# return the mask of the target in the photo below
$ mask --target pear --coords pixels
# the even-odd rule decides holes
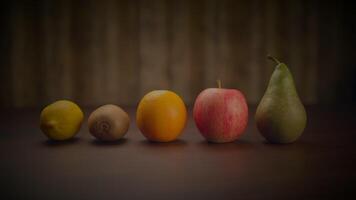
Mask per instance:
[[[307,117],[305,109],[298,95],[291,72],[289,70],[286,64],[280,62],[274,57],[269,56],[267,57],[277,63],[277,65],[270,79],[267,89],[258,106],[256,111],[255,118],[257,125],[257,127],[260,132],[269,142],[282,144],[287,143],[291,143],[297,140],[301,135],[306,127]]]

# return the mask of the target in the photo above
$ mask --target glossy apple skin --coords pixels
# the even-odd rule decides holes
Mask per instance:
[[[202,135],[210,142],[219,143],[232,142],[239,138],[246,129],[248,121],[248,107],[244,96],[239,90],[234,89],[208,88],[201,92],[196,99],[193,110],[193,116],[197,127]]]

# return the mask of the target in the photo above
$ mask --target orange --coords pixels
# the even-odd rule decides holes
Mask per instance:
[[[137,125],[140,130],[147,139],[151,141],[160,142],[167,142],[175,140],[181,133],[185,126],[187,118],[187,111],[185,105],[183,101],[178,95],[171,91],[165,90],[156,90],[150,92],[143,97],[138,106],[136,115],[136,119]]]

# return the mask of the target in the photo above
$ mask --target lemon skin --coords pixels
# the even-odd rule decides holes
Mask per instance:
[[[40,117],[40,127],[43,133],[50,139],[59,141],[63,140],[67,140],[74,137],[80,129],[84,116],[83,112],[78,105],[70,101],[66,100],[59,100],[49,105],[42,110]]]

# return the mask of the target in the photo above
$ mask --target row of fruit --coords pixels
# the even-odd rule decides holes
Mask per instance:
[[[307,119],[305,109],[298,96],[291,73],[285,64],[270,56],[268,57],[277,63],[266,91],[256,111],[255,118],[258,129],[267,140],[273,143],[290,143],[295,141],[302,133],[306,125]],[[236,89],[223,89],[218,81],[219,87],[206,89],[199,94],[194,104],[193,117],[199,132],[210,142],[221,143],[236,141],[245,130],[248,122],[248,107],[243,93]],[[184,102],[176,93],[166,90],[156,90],[150,92],[143,97],[138,105],[136,115],[136,123],[141,132],[148,140],[156,142],[167,142],[174,141],[182,132],[187,122],[187,111]],[[66,140],[75,136],[80,129],[84,116],[79,106],[70,101],[60,100],[44,108],[40,117],[40,128],[51,140]],[[100,141],[114,141],[123,137],[128,132],[130,121],[128,114],[118,106],[110,104],[99,107],[91,113],[88,119],[89,132]]]

